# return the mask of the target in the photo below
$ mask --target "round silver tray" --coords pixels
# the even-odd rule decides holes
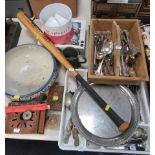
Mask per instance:
[[[82,135],[88,140],[97,144],[104,146],[116,146],[122,144],[123,144],[130,138],[137,127],[138,122],[139,120],[140,112],[140,108],[135,97],[131,91],[127,88],[123,86],[118,86],[98,85],[94,85],[92,86],[95,90],[110,106],[124,121],[129,122],[129,126],[128,130],[121,134],[118,129],[118,128],[105,113],[95,102],[87,93],[83,87],[80,87],[76,90],[74,95],[72,99],[72,104],[71,109],[72,119],[74,124],[77,128],[81,135]]]

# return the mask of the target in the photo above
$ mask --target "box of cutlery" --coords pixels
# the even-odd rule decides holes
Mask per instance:
[[[89,43],[88,48],[89,46],[88,61],[88,77],[89,81],[94,83],[101,84],[127,84],[138,85],[142,81],[147,81],[149,80],[147,68],[146,61],[140,28],[140,21],[135,19],[91,19],[89,34]]]

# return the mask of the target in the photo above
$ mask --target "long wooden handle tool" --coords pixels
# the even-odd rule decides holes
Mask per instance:
[[[86,90],[87,92],[94,100],[99,106],[100,108],[104,110],[104,111],[116,125],[121,133],[122,133],[127,130],[129,126],[128,122],[125,122],[110,106],[110,105],[105,102],[94,90],[81,76],[66,59],[60,51],[54,45],[44,34],[44,33],[40,31],[34,23],[25,15],[23,11],[19,11],[17,14],[17,17],[21,22],[34,36],[37,40],[49,50],[55,57],[65,68],[70,70],[72,74],[81,84]]]

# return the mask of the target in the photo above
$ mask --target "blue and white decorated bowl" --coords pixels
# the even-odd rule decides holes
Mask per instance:
[[[55,80],[57,76],[57,67],[56,62],[53,56],[48,50],[41,46],[37,45],[29,44],[25,44],[27,45],[21,45],[13,48],[6,52],[5,61],[5,85],[6,95],[10,97],[12,100],[17,101],[26,101],[39,97],[41,93],[45,93],[47,91],[48,87],[52,85]]]

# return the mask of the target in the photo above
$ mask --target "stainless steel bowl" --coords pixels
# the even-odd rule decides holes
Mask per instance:
[[[86,139],[99,145],[106,146],[116,146],[122,144],[123,144],[130,138],[137,127],[138,122],[139,120],[140,112],[140,108],[138,103],[135,97],[131,91],[127,88],[123,86],[117,86],[97,85],[93,85],[93,87],[98,94],[110,105],[112,109],[116,111],[117,114],[127,122],[130,122],[128,130],[122,134],[119,132],[118,128],[111,120],[98,106],[95,102],[87,93],[84,88],[81,87],[77,89],[73,97],[72,102],[71,110],[73,123],[78,129],[78,130]]]

